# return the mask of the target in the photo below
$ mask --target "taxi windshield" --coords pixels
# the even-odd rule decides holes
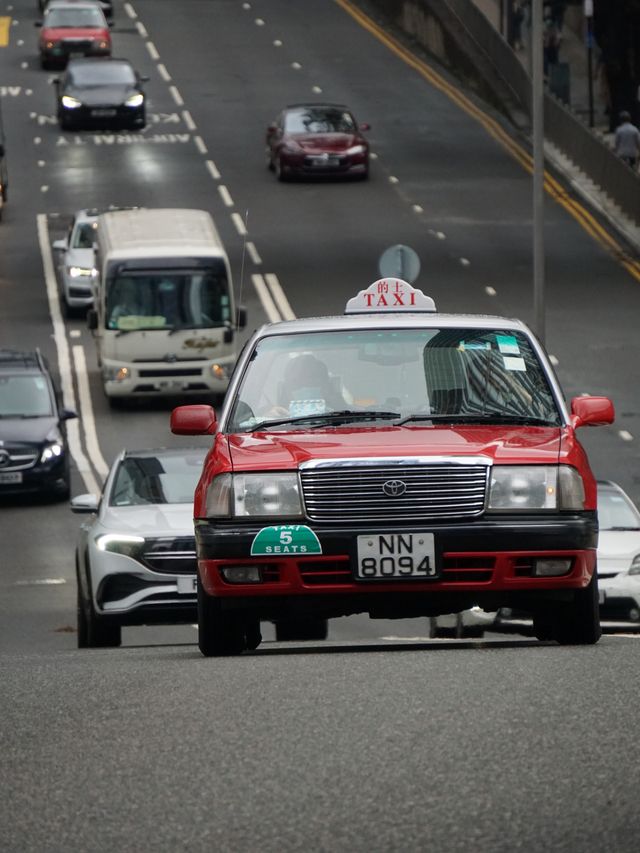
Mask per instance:
[[[351,330],[268,336],[258,342],[246,367],[230,417],[229,432],[244,432],[281,423],[283,429],[308,429],[315,419],[322,425],[386,426],[399,422],[410,424],[445,420],[469,423],[520,423],[558,426],[562,418],[544,370],[526,336],[518,330],[455,328],[402,329]]]

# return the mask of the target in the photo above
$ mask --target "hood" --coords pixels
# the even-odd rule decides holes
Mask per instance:
[[[129,85],[115,84],[80,88],[80,87],[68,86],[60,95],[69,95],[78,99],[87,106],[116,105],[123,103],[127,97],[137,91],[133,86]]]
[[[102,27],[44,27],[42,30],[42,40],[49,41],[74,40],[88,40],[90,39],[110,41],[110,35],[109,30]]]
[[[64,258],[66,266],[77,266],[83,268],[87,268],[92,269],[95,265],[95,254],[93,249],[83,248],[70,248],[65,254]]]
[[[185,536],[194,535],[193,512],[193,503],[182,504],[145,505],[122,507],[109,507],[102,519],[102,526],[106,529],[128,534],[142,535],[155,538],[165,536]]]
[[[221,327],[211,329],[182,329],[171,334],[166,329],[142,330],[110,334],[108,346],[109,358],[126,361],[130,360],[133,346],[135,349],[135,361],[166,361],[171,364],[173,356],[180,359],[192,359],[212,358],[224,354],[222,340],[224,331]]]
[[[13,447],[44,443],[49,432],[58,426],[58,419],[53,416],[31,418],[0,418],[0,445]]]
[[[507,428],[503,426],[421,427],[407,426],[393,427],[321,430],[306,432],[237,434],[229,436],[229,447],[234,470],[264,470],[266,464],[271,469],[293,469],[306,461],[339,458],[391,458],[401,456],[486,456],[489,460],[501,463],[525,464],[529,462],[554,464],[558,462],[562,430],[555,427],[527,427]]]
[[[297,135],[292,137],[301,147],[306,153],[339,152],[343,152],[357,144],[367,144],[354,134],[338,133],[333,134],[321,134]]]
[[[599,533],[597,556],[599,573],[615,571],[626,571],[631,564],[633,557],[640,552],[640,530],[618,531],[604,530]]]

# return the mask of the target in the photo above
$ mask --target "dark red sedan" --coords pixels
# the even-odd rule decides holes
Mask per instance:
[[[351,176],[366,180],[369,173],[369,144],[361,132],[370,129],[368,124],[358,124],[347,106],[336,104],[297,104],[286,107],[268,127],[266,136],[268,164],[281,182],[295,176],[313,177],[318,176]]]
[[[108,24],[103,13],[97,4],[92,2],[80,3],[72,3],[52,2],[47,6],[43,21],[35,24],[41,28],[39,47],[41,67],[46,68],[53,64],[64,65],[68,59],[78,56],[109,56],[111,52],[111,38]]]

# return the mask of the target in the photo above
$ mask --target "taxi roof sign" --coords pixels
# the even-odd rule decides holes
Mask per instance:
[[[436,312],[435,300],[425,295],[420,289],[414,287],[403,279],[388,277],[377,280],[367,288],[348,300],[345,310],[345,314],[363,313]]]

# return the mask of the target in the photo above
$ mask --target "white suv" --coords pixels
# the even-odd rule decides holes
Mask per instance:
[[[93,303],[93,288],[97,272],[95,265],[95,248],[98,209],[76,211],[65,238],[53,242],[53,249],[59,251],[58,271],[62,294],[63,309],[67,317],[75,312],[88,309]]]

